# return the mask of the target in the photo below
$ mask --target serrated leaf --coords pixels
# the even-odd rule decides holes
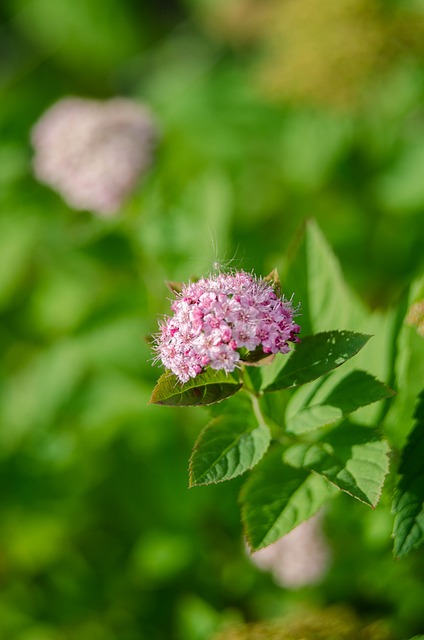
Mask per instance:
[[[299,434],[314,430],[322,426],[332,424],[358,409],[393,395],[394,391],[365,371],[355,369],[342,379],[322,401],[314,403],[314,396],[308,405],[304,406],[301,410],[293,414],[290,413],[290,406],[288,406],[286,418],[286,428],[288,432]]]
[[[305,384],[326,374],[338,367],[351,358],[365,345],[371,336],[350,331],[329,331],[307,336],[298,344],[288,359],[280,361],[280,370],[272,371],[270,375],[275,376],[270,382],[268,373],[263,390],[267,392],[299,386]]]
[[[242,518],[245,534],[250,547],[255,550],[268,546],[290,531],[317,512],[322,505],[337,494],[337,489],[319,475],[312,473],[308,470],[295,468],[285,464],[282,459],[283,448],[278,445],[273,448],[253,470],[241,491],[240,500],[242,507]]]
[[[387,442],[378,438],[372,430],[347,423],[342,425],[326,436],[325,440],[312,444],[303,444],[295,445],[286,450],[284,454],[285,462],[297,468],[306,468],[320,474],[343,491],[374,508],[379,500],[385,477],[389,468],[389,448]]]
[[[217,371],[208,368],[208,370],[185,383],[181,383],[173,373],[169,372],[165,372],[159,379],[153,391],[150,401],[150,403],[172,406],[185,406],[208,405],[218,402],[232,395],[241,389],[242,385],[238,379],[232,374],[227,374],[221,370]]]
[[[252,423],[252,419],[247,412],[243,415],[226,414],[213,419],[201,433],[194,447],[190,461],[190,486],[204,485],[228,480],[242,474],[256,465],[269,447],[271,439],[269,428],[264,424]]]
[[[414,417],[416,421],[415,426],[409,436],[406,445],[403,450],[399,469],[400,477],[395,492],[392,509],[395,515],[393,535],[394,539],[394,554],[398,557],[404,556],[411,551],[421,547],[424,541],[424,469],[423,465],[424,453],[424,390],[420,395]]]

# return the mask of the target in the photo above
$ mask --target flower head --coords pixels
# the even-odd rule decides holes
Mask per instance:
[[[153,120],[147,109],[140,104],[124,98],[114,98],[105,102],[74,97],[61,99],[47,111],[32,129],[32,142],[36,152],[33,164],[35,176],[41,181],[59,192],[71,207],[88,210],[103,216],[113,215],[119,209],[125,198],[135,186],[140,176],[151,163],[153,145],[157,135]]]
[[[175,374],[183,383],[203,372],[206,367],[231,373],[239,365],[247,353],[260,349],[264,356],[268,354],[287,353],[290,349],[289,342],[298,342],[299,325],[292,320],[295,312],[291,302],[277,295],[271,283],[262,278],[257,278],[243,271],[231,273],[221,273],[184,285],[171,306],[174,315],[165,317],[155,338],[156,359]]]

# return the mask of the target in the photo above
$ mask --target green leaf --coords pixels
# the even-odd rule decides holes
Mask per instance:
[[[304,335],[332,329],[347,329],[362,330],[365,311],[362,304],[353,291],[349,289],[344,280],[340,265],[334,253],[314,220],[308,220],[300,234],[295,245],[292,250],[287,272],[282,280],[284,290],[288,292],[296,292],[296,298],[301,303],[302,319],[301,324]]]
[[[326,440],[311,444],[301,444],[290,447],[284,454],[284,461],[298,468],[306,468],[320,474],[339,488],[357,499],[373,507],[378,503],[385,478],[389,468],[389,448],[387,442],[377,438],[376,433],[369,429],[345,423],[326,436]]]
[[[333,424],[343,418],[343,412],[340,408],[326,404],[320,405],[316,404],[304,409],[292,416],[288,416],[286,420],[286,430],[291,433],[300,434],[309,432],[321,427]]]
[[[414,428],[410,434],[406,445],[402,453],[399,471],[400,477],[395,492],[392,509],[395,515],[393,536],[394,540],[394,554],[398,557],[404,556],[411,551],[421,547],[424,541],[424,469],[423,465],[424,453],[424,390],[420,394],[417,407],[414,416],[416,423]]]
[[[254,469],[242,489],[240,497],[242,508],[242,519],[247,540],[253,550],[257,550],[271,544],[317,512],[322,505],[337,494],[337,489],[328,482],[324,478],[305,469],[297,469],[285,464],[282,459],[283,448],[277,444]]]
[[[253,423],[248,413],[243,415],[226,414],[213,419],[201,433],[194,447],[190,461],[190,486],[204,485],[228,480],[242,474],[256,465],[269,447],[271,439],[269,428],[264,424]]]
[[[295,292],[296,299],[301,305],[301,316],[302,336],[332,329],[349,330],[374,335],[373,340],[352,360],[345,364],[342,371],[343,375],[354,368],[360,368],[368,371],[382,381],[392,385],[394,345],[399,328],[397,311],[371,312],[346,283],[338,260],[315,220],[308,220],[299,234],[288,260],[286,274],[282,273],[283,290],[288,293]],[[372,426],[378,422],[387,407],[387,403],[377,403],[360,409],[360,423]],[[397,434],[403,421],[395,421],[393,431]]]
[[[219,371],[208,369],[208,370],[185,383],[181,383],[175,375],[169,371],[164,373],[159,379],[153,391],[150,401],[150,403],[172,406],[184,406],[207,405],[218,402],[232,395],[241,389],[242,385],[234,375]]]
[[[403,301],[404,305],[396,345],[394,369],[394,385],[397,391],[397,395],[393,400],[384,422],[386,432],[395,446],[401,450],[405,444],[407,438],[414,426],[414,419],[411,407],[415,406],[418,397],[421,391],[424,378],[424,339],[418,333],[415,327],[406,325],[405,318],[408,314],[408,310],[416,301],[424,298],[424,273],[423,276],[412,283],[405,300]]]
[[[266,375],[263,388],[264,391],[274,391],[303,385],[324,375],[341,365],[356,354],[367,342],[371,336],[348,331],[330,331],[304,337],[289,358],[283,356],[279,359],[280,365],[280,370],[273,368],[270,373]],[[269,380],[271,375],[273,379]]]
[[[292,433],[304,433],[335,422],[360,408],[391,396],[395,393],[388,387],[368,373],[361,370],[354,370],[344,377],[321,402],[313,402],[314,398],[300,410],[290,415],[290,405],[288,408],[286,418],[286,430]]]

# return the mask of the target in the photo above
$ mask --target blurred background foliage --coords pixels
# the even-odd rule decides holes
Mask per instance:
[[[0,311],[1,384],[0,477],[0,639],[9,640],[205,640],[230,623],[253,622],[340,604],[368,625],[379,619],[387,631],[374,637],[405,639],[424,631],[423,553],[395,562],[391,556],[389,498],[372,512],[341,497],[326,515],[326,533],[333,552],[333,564],[321,584],[292,591],[278,586],[249,562],[244,548],[237,504],[238,482],[202,489],[187,490],[187,461],[191,445],[205,419],[201,411],[161,409],[147,404],[157,375],[144,337],[156,329],[158,315],[168,310],[166,282],[208,273],[214,262],[266,274],[275,266],[283,269],[290,244],[304,217],[315,217],[338,256],[349,283],[373,309],[396,304],[405,288],[424,268],[424,4],[419,0],[327,0],[160,0],[154,3],[134,0],[4,0],[0,7]],[[149,105],[161,133],[154,163],[116,217],[105,219],[70,209],[57,193],[34,181],[30,129],[50,105],[69,94],[103,100],[120,94]]]

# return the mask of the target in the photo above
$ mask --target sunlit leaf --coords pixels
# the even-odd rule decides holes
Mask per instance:
[[[314,220],[308,220],[298,238],[290,259],[286,276],[282,279],[285,292],[295,292],[296,298],[301,304],[301,322],[303,335],[331,329],[346,329],[363,330],[362,323],[365,311],[360,301],[354,293],[350,290],[345,282],[340,265],[332,249],[317,224]]]
[[[242,385],[234,375],[220,371],[208,370],[185,383],[181,383],[173,373],[169,372],[165,372],[159,379],[153,391],[150,402],[154,404],[159,404],[173,406],[183,406],[206,405],[218,402],[232,395],[241,389]]]
[[[312,398],[311,402],[293,414],[288,411],[286,418],[286,430],[293,433],[303,433],[335,422],[360,408],[388,397],[394,394],[391,389],[365,371],[354,370],[341,380],[325,398],[318,403]]]
[[[285,356],[281,356],[280,362],[280,370],[276,367],[271,373],[274,377],[270,381],[268,373],[263,389],[265,391],[272,391],[299,386],[321,377],[341,365],[356,354],[367,342],[371,336],[348,331],[331,331],[307,336],[297,345],[295,350],[286,361]]]
[[[344,424],[326,436],[325,440],[312,444],[304,444],[294,445],[285,451],[284,456],[285,462],[297,468],[306,468],[319,473],[343,491],[371,506],[376,506],[379,500],[385,477],[389,468],[389,448],[387,442],[378,438],[372,430],[354,425]]]
[[[360,352],[354,360],[347,362],[343,369],[346,372],[354,367],[364,369],[384,382],[392,385],[393,360],[396,349],[395,345],[399,328],[397,310],[370,311],[347,284],[344,278],[339,261],[315,220],[311,219],[305,223],[294,244],[288,261],[286,275],[282,274],[282,283],[285,291],[295,293],[296,300],[301,304],[301,315],[299,321],[302,328],[301,336],[332,329],[349,330],[373,335],[373,339],[367,344],[367,348]],[[361,423],[373,426],[387,408],[387,402],[369,405],[359,410]],[[398,434],[400,424],[394,426],[393,432]]]

